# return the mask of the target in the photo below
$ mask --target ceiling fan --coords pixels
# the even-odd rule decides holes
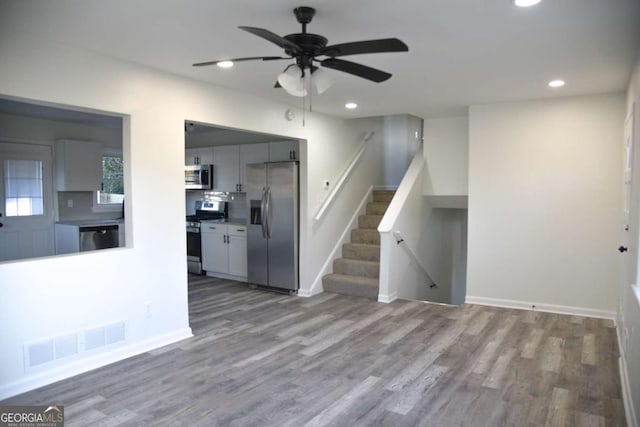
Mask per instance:
[[[390,73],[360,64],[337,58],[343,56],[374,53],[395,52],[408,52],[407,44],[396,38],[376,39],[331,45],[327,45],[328,39],[322,35],[307,33],[307,26],[312,20],[316,12],[314,8],[302,6],[295,8],[293,12],[297,20],[302,26],[302,32],[290,34],[282,37],[268,30],[254,27],[240,26],[239,28],[273,43],[284,49],[285,56],[246,57],[195,63],[195,67],[214,65],[229,67],[235,62],[255,60],[268,61],[294,59],[296,64],[290,64],[279,76],[275,87],[282,87],[290,94],[296,96],[306,96],[307,92],[304,83],[304,79],[306,71],[310,72],[312,82],[319,94],[323,92],[330,87],[333,82],[332,77],[315,65],[344,72],[378,83],[385,81],[391,77]]]

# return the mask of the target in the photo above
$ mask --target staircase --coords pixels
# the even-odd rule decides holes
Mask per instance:
[[[358,228],[351,231],[351,242],[343,245],[342,252],[343,257],[335,260],[333,264],[333,273],[323,277],[323,291],[368,298],[377,300],[379,291],[380,247],[380,238],[377,228],[396,191],[373,191],[373,202],[367,203],[366,214],[358,217]]]

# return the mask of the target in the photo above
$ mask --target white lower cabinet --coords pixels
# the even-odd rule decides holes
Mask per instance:
[[[228,244],[229,274],[247,277],[247,248],[246,227],[242,226],[228,225],[228,236],[227,240]]]
[[[201,226],[202,258],[202,269],[206,271],[207,275],[223,277],[232,277],[238,280],[246,280],[247,270],[246,226],[242,225],[224,224],[202,221]]]

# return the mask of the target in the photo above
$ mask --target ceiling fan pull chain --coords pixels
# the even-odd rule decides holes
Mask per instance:
[[[311,114],[312,110],[312,89],[311,78],[312,80],[311,69],[309,72],[309,76],[306,80],[307,88],[307,92],[309,96],[309,111]]]

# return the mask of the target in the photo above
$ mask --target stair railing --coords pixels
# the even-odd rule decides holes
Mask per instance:
[[[318,210],[314,218],[315,221],[320,220],[329,207],[333,202],[352,172],[364,153],[368,142],[375,132],[366,132],[359,147],[354,156],[330,193]]]
[[[402,247],[408,255],[411,261],[410,262],[413,266],[418,268],[428,279],[431,284],[429,288],[439,288],[435,282],[431,277],[428,272],[426,267],[419,259],[411,248],[406,242],[399,231],[395,231],[392,233],[396,241],[396,243]]]

